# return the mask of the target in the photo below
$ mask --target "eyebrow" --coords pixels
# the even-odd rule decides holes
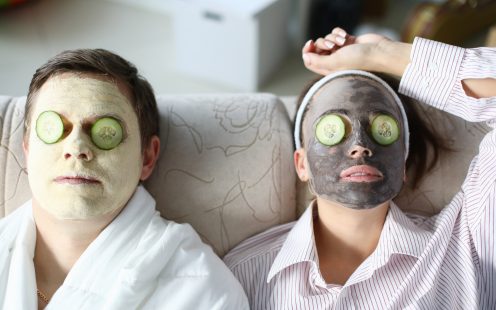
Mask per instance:
[[[343,109],[331,109],[329,110],[328,110],[321,114],[322,115],[330,114],[333,113],[337,113],[347,115],[351,114],[349,112],[349,110]]]
[[[350,113],[350,110],[342,109],[329,109],[331,110],[327,110],[321,114],[320,115],[316,120],[316,121],[326,115],[335,113],[344,115],[348,117],[351,117],[352,113]],[[396,120],[400,119],[398,116],[391,112],[383,109],[372,109],[367,111],[368,116],[375,114],[386,114],[392,117]]]
[[[113,118],[121,122],[121,123],[125,123],[123,119],[118,114],[112,113],[105,113],[101,114],[91,114],[87,117],[84,119],[97,119],[104,118],[108,117]]]
[[[382,109],[373,109],[375,110],[371,110],[370,113],[375,114],[376,114],[380,113],[389,115],[395,118],[398,118],[398,116],[393,113],[390,111],[389,111]]]

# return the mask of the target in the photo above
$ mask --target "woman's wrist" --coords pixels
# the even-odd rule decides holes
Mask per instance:
[[[412,44],[394,41],[388,39],[384,39],[378,43],[373,56],[373,64],[375,69],[374,71],[385,73],[401,77],[410,61],[410,56]]]

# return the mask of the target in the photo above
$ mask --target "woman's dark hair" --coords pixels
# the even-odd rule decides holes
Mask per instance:
[[[140,130],[141,145],[142,149],[149,144],[152,136],[159,134],[159,117],[157,105],[153,90],[151,86],[144,78],[139,75],[135,66],[131,63],[119,56],[109,51],[102,49],[78,49],[65,51],[53,57],[46,63],[36,70],[30,84],[25,108],[24,127],[25,138],[28,133],[31,122],[31,113],[36,96],[38,92],[47,80],[56,75],[64,73],[87,73],[100,74],[108,77],[116,81],[122,82],[128,89],[132,97],[131,104],[137,116]]]
[[[439,159],[441,152],[452,151],[445,140],[441,137],[431,124],[424,121],[420,114],[421,113],[417,107],[418,103],[413,99],[398,93],[399,81],[388,75],[373,73],[383,80],[396,92],[403,104],[404,109],[408,119],[410,135],[409,144],[409,155],[406,163],[406,167],[409,172],[410,179],[408,183],[413,188],[417,187],[421,179],[434,168]],[[312,80],[303,90],[298,97],[297,106],[297,110],[302,102],[305,95],[310,89],[321,77]],[[307,105],[304,114],[308,111],[310,105]],[[303,146],[302,134],[300,137]],[[409,169],[413,167],[416,169]]]

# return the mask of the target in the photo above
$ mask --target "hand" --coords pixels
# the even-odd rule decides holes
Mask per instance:
[[[305,66],[310,70],[319,74],[326,75],[337,70],[358,69],[362,70],[388,73],[401,76],[409,61],[411,45],[392,41],[384,36],[376,34],[365,34],[356,37],[348,34],[341,28],[334,28],[331,33],[323,38],[319,38],[315,42],[311,40],[306,43],[302,50],[302,54]]]

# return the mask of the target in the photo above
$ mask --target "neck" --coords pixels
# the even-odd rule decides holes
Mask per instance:
[[[41,207],[34,198],[33,201],[33,216],[36,224],[37,234],[34,258],[34,262],[37,284],[40,291],[50,298],[62,284],[70,270],[82,254],[87,248],[97,237],[104,228],[113,220],[120,210],[111,213],[95,219],[87,220],[69,220],[59,219],[54,216]]]
[[[389,207],[389,201],[382,204],[374,208],[361,210],[351,209],[337,203],[317,198],[318,217],[314,223],[315,238],[321,271],[325,279],[329,283],[333,283],[344,284],[349,277],[353,272],[366,258],[370,256],[377,246]],[[340,271],[336,275],[336,269]]]

